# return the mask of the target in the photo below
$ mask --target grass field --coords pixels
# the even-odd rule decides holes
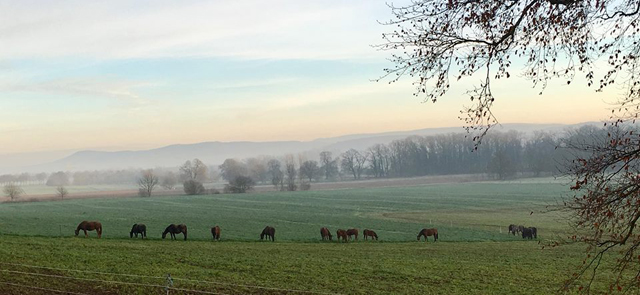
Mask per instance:
[[[454,294],[543,294],[556,292],[583,257],[578,245],[543,250],[539,243],[508,235],[506,227],[511,223],[536,226],[541,240],[563,237],[568,229],[557,213],[542,213],[567,191],[564,186],[555,181],[523,181],[525,182],[444,184],[408,187],[253,194],[81,200],[1,204],[0,212],[0,262],[163,277],[168,272],[175,277],[228,283],[341,293],[380,294],[397,293]],[[11,265],[0,265],[0,280],[88,293],[123,293],[162,294],[158,288],[34,276],[14,272],[39,272],[43,270]],[[343,244],[320,242],[319,228],[328,226],[334,234],[337,228],[369,228],[377,231],[381,241]],[[181,281],[175,286],[228,294],[278,294],[284,291]],[[80,220],[100,220],[104,228],[103,239],[73,238],[73,231]],[[189,228],[189,241],[160,241],[160,233],[168,223],[186,223]],[[419,243],[415,241],[417,232],[424,227],[438,227],[441,239],[436,243]],[[55,275],[127,281],[132,278],[107,275],[96,275],[58,270],[44,270]],[[129,240],[128,233],[133,223],[146,223],[150,240]],[[276,227],[276,243],[259,242],[259,233],[266,224]],[[214,224],[222,227],[222,242],[211,242],[209,230]],[[20,287],[0,284],[1,293],[24,293]],[[147,279],[144,284],[163,284],[163,278]]]

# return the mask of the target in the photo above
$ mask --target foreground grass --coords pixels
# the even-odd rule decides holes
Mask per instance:
[[[543,250],[537,242],[450,242],[424,243],[414,242],[398,243],[364,242],[344,244],[335,243],[171,241],[68,238],[0,236],[0,281],[91,294],[161,294],[163,290],[158,287],[130,286],[113,283],[93,282],[10,273],[6,270],[114,281],[120,281],[165,285],[164,276],[169,273],[176,279],[174,287],[232,294],[280,294],[286,291],[234,286],[245,285],[348,294],[543,294],[556,293],[575,268],[582,256],[580,247],[570,246]],[[15,263],[69,269],[153,276],[160,278],[134,278],[109,275],[29,268],[11,265]],[[47,294],[47,292],[0,284],[0,294]],[[218,282],[217,284],[185,282],[177,278]],[[172,294],[190,294],[172,291]]]

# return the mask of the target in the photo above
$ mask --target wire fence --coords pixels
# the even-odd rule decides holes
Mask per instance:
[[[8,269],[0,269],[0,273],[59,279],[101,283],[108,284],[151,288],[162,289],[166,291],[166,294],[170,294],[169,291],[175,291],[199,294],[212,294],[229,295],[216,291],[211,291],[176,287],[173,285],[174,281],[185,282],[199,284],[207,284],[216,287],[221,286],[230,287],[243,290],[252,289],[281,293],[316,294],[338,294],[340,293],[324,292],[308,290],[291,289],[242,284],[236,284],[224,282],[219,282],[172,277],[171,275],[161,276],[156,276],[132,274],[94,271],[34,265],[15,263],[0,262],[0,265],[26,268],[68,272],[83,273],[104,276],[139,278],[165,281],[165,284],[157,284],[134,282],[129,282],[118,280],[111,280],[91,278],[85,278],[61,275],[57,274],[48,274],[29,271],[23,271]],[[82,294],[69,291],[51,289],[29,285],[0,281],[0,284],[36,289],[40,289],[43,291],[50,291],[55,293]]]

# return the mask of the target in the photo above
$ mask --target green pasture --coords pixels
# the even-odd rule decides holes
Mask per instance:
[[[1,236],[0,241],[0,294],[51,294],[13,285],[3,285],[3,282],[90,294],[165,294],[163,288],[150,286],[132,286],[114,282],[130,282],[162,286],[166,284],[165,276],[170,273],[174,280],[174,287],[226,294],[316,294],[287,291],[283,289],[342,294],[554,294],[559,292],[564,281],[579,264],[583,255],[581,246],[567,246],[543,249],[535,242],[444,242],[430,243],[408,242],[386,243],[301,243],[182,241],[103,239],[55,238],[11,236]],[[36,276],[32,273],[96,280],[91,281]],[[16,265],[55,267],[57,269],[42,269]],[[142,275],[156,278],[120,276],[114,274]],[[108,274],[85,273],[66,269],[84,271],[112,273]],[[198,294],[172,291],[168,294]],[[602,285],[596,281],[596,287],[602,291]],[[179,279],[197,280],[206,282],[183,281]],[[274,290],[255,287],[279,288]]]
[[[506,234],[508,225],[512,223],[538,227],[539,236],[548,238],[562,232],[566,227],[558,213],[547,213],[549,205],[553,205],[566,191],[562,184],[550,183],[482,183],[448,184],[390,188],[332,190],[297,192],[280,192],[253,194],[155,197],[149,198],[116,198],[14,203],[4,203],[0,205],[0,233],[33,236],[70,236],[79,222],[83,220],[99,220],[103,225],[103,238],[126,238],[133,223],[147,224],[149,238],[159,238],[163,229],[170,223],[184,223],[189,227],[189,239],[210,239],[210,226],[219,225],[222,229],[222,237],[227,240],[255,240],[266,224],[276,227],[276,239],[280,241],[315,241],[319,239],[319,228],[326,226],[333,232],[339,228],[375,229],[382,241],[413,241],[420,229],[426,227],[438,227],[441,241],[490,241],[519,240]]]
[[[0,204],[0,294],[50,294],[51,290],[29,289],[23,286],[70,291],[83,294],[165,294],[166,274],[175,278],[173,287],[221,294],[314,294],[318,292],[348,294],[547,294],[559,293],[563,283],[581,264],[585,254],[583,245],[542,247],[552,240],[565,237],[570,230],[553,205],[568,193],[565,185],[552,180],[446,184],[420,186],[228,195],[179,196],[143,198],[112,198]],[[380,237],[380,241],[342,243],[320,241],[319,228],[328,226],[334,234],[337,228],[374,229]],[[99,220],[104,226],[103,239],[79,237],[73,237],[74,228],[81,220]],[[170,223],[186,223],[189,228],[189,241],[160,240],[161,232]],[[512,223],[538,227],[539,241],[529,241],[507,234],[507,226]],[[437,227],[441,236],[438,242],[416,242],[416,233],[423,227]],[[146,223],[149,240],[130,239],[128,233],[133,223]],[[610,262],[602,265],[594,286],[598,291],[607,290],[604,283],[611,275]],[[259,234],[266,224],[276,227],[276,242],[259,241]],[[222,227],[222,241],[211,241],[210,228],[213,224]],[[171,289],[169,294],[199,294]],[[30,266],[44,266],[49,268],[41,269]],[[290,290],[312,291],[304,293]]]

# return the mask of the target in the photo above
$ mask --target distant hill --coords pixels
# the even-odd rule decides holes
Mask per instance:
[[[327,138],[323,138],[311,141],[241,142],[207,142],[192,144],[177,144],[154,149],[133,151],[79,151],[62,158],[42,164],[28,164],[21,167],[10,167],[0,166],[0,172],[5,173],[10,169],[12,173],[21,172],[41,172],[94,170],[132,168],[177,167],[189,159],[198,158],[210,165],[218,165],[228,158],[245,158],[259,156],[279,156],[302,153],[312,156],[323,150],[328,150],[337,154],[351,148],[363,150],[377,143],[385,143],[415,135],[423,136],[440,134],[465,132],[462,128],[456,127],[449,128],[432,128],[416,130],[366,134],[358,134]],[[527,134],[540,130],[557,132],[586,125],[599,124],[590,122],[573,125],[553,124],[507,124],[496,126],[494,131],[504,131],[513,130]],[[7,162],[18,163],[17,159],[12,159],[10,155],[3,155]],[[16,154],[16,157],[28,158],[29,154]]]

